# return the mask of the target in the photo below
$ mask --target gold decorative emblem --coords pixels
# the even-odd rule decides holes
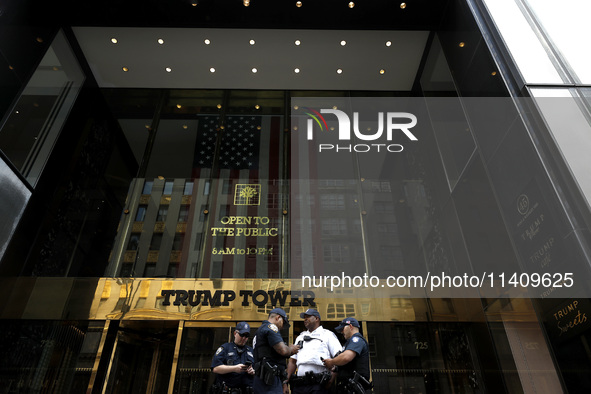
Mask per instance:
[[[234,197],[234,205],[260,205],[261,185],[259,184],[236,184],[235,192]]]

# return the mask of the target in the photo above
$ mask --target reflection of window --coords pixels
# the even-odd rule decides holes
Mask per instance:
[[[132,270],[132,266],[134,266],[130,263],[126,263],[122,264],[120,275],[122,277],[126,277],[133,276]]]
[[[326,244],[322,246],[323,250],[323,258],[325,263],[330,263],[334,264],[347,263],[349,259],[349,251],[347,246],[342,244]]]
[[[186,205],[182,205],[180,208],[178,221],[181,222],[187,222],[189,214],[190,206]]]
[[[222,194],[224,194],[226,195],[231,193],[232,189],[232,181],[230,180],[223,180],[222,190]]]
[[[127,250],[138,250],[140,235],[139,233],[132,233],[130,237],[128,245]]]
[[[322,219],[322,228],[321,230],[323,235],[343,235],[347,234],[347,228],[346,219],[342,218],[332,218],[328,219]]]
[[[156,222],[165,222],[167,217],[168,211],[168,206],[166,205],[161,205],[159,208]]]
[[[378,223],[377,228],[379,233],[396,233],[397,231],[397,225],[394,223]]]
[[[333,319],[337,318],[341,319],[346,317],[355,315],[355,304],[329,303],[327,306],[327,319]]]
[[[191,195],[193,194],[193,190],[194,184],[193,182],[186,182],[184,188],[183,195]]]
[[[328,179],[324,180],[318,180],[318,186],[323,187],[340,187],[344,186],[344,180],[335,180]]]
[[[135,221],[144,221],[147,209],[147,205],[140,205],[138,208],[136,216]]]
[[[280,193],[268,193],[268,208],[280,208]]]
[[[372,181],[371,184],[371,190],[375,192],[391,192],[391,189],[390,182],[385,181],[383,182]]]
[[[173,190],[173,182],[171,181],[166,181],[164,187],[163,194],[166,195],[171,195]]]
[[[345,198],[343,194],[323,194],[320,196],[321,200],[321,208],[329,210],[345,210]]]
[[[144,270],[144,277],[154,277],[156,272],[156,264],[154,263],[147,263]]]
[[[184,234],[176,233],[173,242],[172,250],[177,251],[183,250],[182,249],[182,247],[184,239]]]
[[[394,207],[393,202],[385,202],[381,201],[383,202],[377,202],[374,204],[375,212],[379,214],[393,214],[394,212]]]
[[[162,242],[162,234],[158,234],[157,233],[153,234],[150,245],[150,250],[159,250]]]
[[[176,278],[178,273],[178,264],[169,264],[167,274],[168,277]]]
[[[223,217],[228,216],[228,215],[230,211],[230,205],[220,205],[219,209],[219,213],[218,218],[221,220]]]
[[[142,194],[146,195],[151,194],[153,186],[154,181],[145,181],[144,186],[142,192]]]

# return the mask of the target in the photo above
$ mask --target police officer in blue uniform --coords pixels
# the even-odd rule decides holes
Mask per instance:
[[[359,332],[360,324],[354,317],[347,317],[334,329],[338,332],[343,334],[346,340],[342,353],[335,357],[330,359],[324,359],[324,365],[331,370],[336,366],[337,368],[337,393],[360,394],[371,393],[373,384],[370,381],[369,352],[369,347],[367,342]]]
[[[290,325],[286,314],[284,310],[280,308],[274,308],[270,313],[267,320],[263,321],[256,334],[253,343],[254,348],[255,370],[256,371],[253,384],[254,394],[263,394],[268,393],[283,394],[283,386],[282,382],[285,378],[286,374],[286,358],[298,352],[299,346],[285,344],[279,330]]]
[[[253,349],[246,344],[250,335],[250,326],[245,322],[239,322],[234,331],[234,338],[233,342],[226,343],[218,348],[213,358],[211,366],[212,370],[216,375],[216,380],[211,390],[211,394],[248,394],[253,393],[253,382],[254,370],[252,365],[254,364],[254,356]]]

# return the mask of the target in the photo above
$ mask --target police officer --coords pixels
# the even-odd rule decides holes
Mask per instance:
[[[295,343],[301,346],[300,351],[289,359],[287,370],[287,376],[292,394],[303,394],[307,393],[322,394],[329,394],[328,388],[333,379],[331,373],[324,365],[321,359],[328,359],[334,357],[338,352],[342,351],[342,347],[335,334],[331,331],[325,329],[320,325],[321,319],[319,312],[315,309],[309,308],[299,316],[304,319],[304,325],[307,330],[301,333],[297,338]]]
[[[282,381],[285,375],[286,364],[285,358],[297,353],[300,346],[292,345],[286,345],[278,330],[289,326],[289,322],[286,314],[284,310],[280,308],[274,308],[270,313],[267,320],[263,321],[256,334],[253,343],[254,349],[255,369],[256,373],[254,378],[253,387],[256,394],[270,393],[283,394]]]
[[[214,394],[222,393],[237,394],[245,394],[252,393],[253,377],[255,372],[252,366],[254,362],[254,356],[252,347],[246,345],[250,334],[250,326],[245,322],[239,322],[234,331],[234,338],[233,342],[226,343],[218,348],[213,358],[211,366],[212,370],[216,375],[216,380],[211,392]]]
[[[347,317],[334,329],[338,332],[343,334],[346,340],[342,353],[336,357],[324,360],[324,365],[331,370],[334,366],[338,366],[337,383],[337,391],[340,393],[371,393],[372,385],[370,381],[369,354],[369,347],[367,341],[363,338],[359,332],[360,323],[353,317]]]

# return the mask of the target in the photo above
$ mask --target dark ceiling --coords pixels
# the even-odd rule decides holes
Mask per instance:
[[[29,14],[20,16],[39,25],[46,25],[58,23],[64,26],[192,27],[207,28],[241,28],[338,29],[349,30],[353,29],[380,30],[431,30],[437,28],[447,4],[448,0],[406,0],[406,8],[401,8],[401,0],[356,0],[354,8],[348,8],[349,0],[302,0],[302,7],[296,7],[296,0],[250,0],[250,6],[245,7],[241,0],[198,0],[197,6],[192,6],[192,0],[118,0],[80,1],[66,0],[60,1],[16,0],[8,0],[0,9],[5,14],[18,3],[20,9]],[[30,5],[22,7],[24,1]]]

